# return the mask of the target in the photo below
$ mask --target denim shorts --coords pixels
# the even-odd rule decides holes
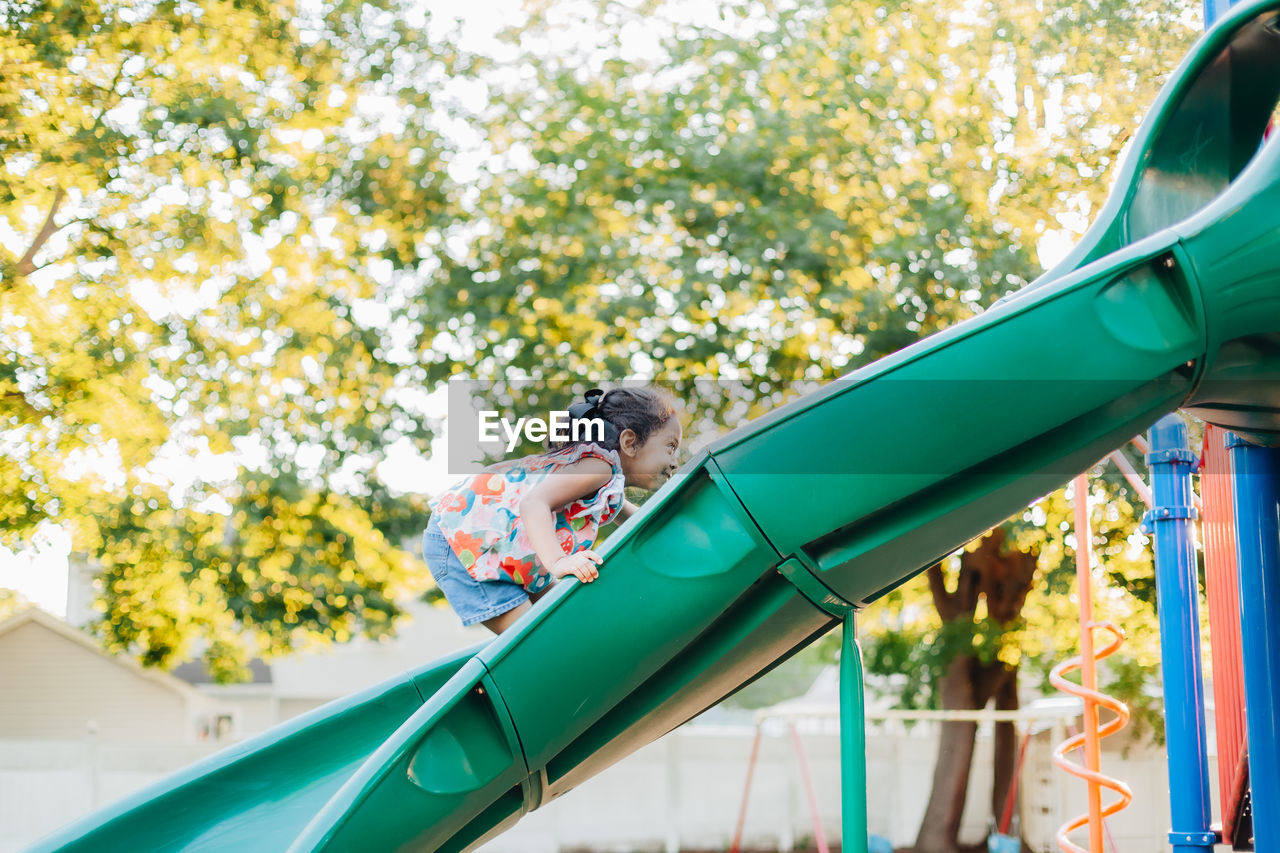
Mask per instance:
[[[437,519],[432,515],[423,538],[423,552],[424,558],[437,584],[451,606],[461,619],[464,627],[491,619],[530,601],[528,593],[519,584],[503,581],[478,581],[465,569],[440,529]]]

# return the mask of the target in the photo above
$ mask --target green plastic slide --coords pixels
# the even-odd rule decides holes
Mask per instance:
[[[1239,6],[1204,36],[1173,77],[1135,138],[1109,203],[1071,258],[1029,287],[979,316],[846,377],[731,433],[691,462],[606,543],[599,581],[586,586],[565,582],[501,638],[231,748],[44,840],[35,850],[132,851],[462,851],[492,837],[529,812],[714,705],[827,631],[837,620],[818,603],[860,605],[891,589],[1083,470],[1163,415],[1180,407],[1262,442],[1280,442],[1280,145],[1263,141],[1280,92],[1280,0]]]

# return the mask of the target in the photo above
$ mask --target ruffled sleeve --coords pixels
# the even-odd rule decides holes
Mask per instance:
[[[611,479],[592,495],[586,496],[569,504],[565,509],[565,517],[571,520],[588,517],[594,518],[600,525],[607,524],[619,512],[623,504],[625,480],[618,451],[605,448],[595,443],[583,443],[569,448],[556,456],[557,467],[563,467],[590,457],[603,459],[610,464],[612,471]]]

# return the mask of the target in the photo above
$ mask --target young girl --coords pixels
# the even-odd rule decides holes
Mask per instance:
[[[643,387],[587,391],[585,401],[570,406],[570,435],[577,421],[589,421],[590,431],[578,435],[605,436],[602,441],[567,442],[538,455],[496,464],[448,489],[430,504],[432,512],[423,543],[424,557],[437,583],[465,626],[479,622],[501,634],[560,578],[571,574],[587,584],[597,578],[601,558],[591,550],[599,527],[618,517],[626,519],[638,508],[623,498],[624,485],[654,490],[674,472],[682,434],[674,399],[662,389]]]

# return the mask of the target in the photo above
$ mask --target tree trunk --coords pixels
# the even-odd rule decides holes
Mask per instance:
[[[1015,773],[1020,746],[1014,722],[1000,722],[995,725],[994,736],[994,768],[992,794],[992,813],[997,821],[1001,819]],[[996,711],[1015,711],[1019,708],[1017,674],[1017,667],[1005,671],[1006,677],[1002,679],[994,694],[994,703]],[[1015,798],[1015,808],[1013,813],[1017,814]]]
[[[975,744],[977,724],[973,722],[950,721],[942,723],[938,754],[930,796],[915,845],[916,853],[956,853],[958,834],[966,800],[968,783]],[[957,655],[950,664],[938,687],[943,707],[947,709],[976,709],[974,669],[976,661],[971,656]]]
[[[935,607],[944,622],[974,621],[979,600],[985,598],[988,616],[1003,626],[1017,619],[1033,582],[1037,556],[1014,551],[1004,553],[1004,531],[996,529],[975,550],[961,555],[961,568],[955,591],[947,590],[940,564],[929,569],[927,574]],[[943,723],[930,796],[915,846],[914,853],[960,853],[958,835],[964,810],[977,729],[977,723],[950,721]],[[970,655],[956,654],[936,688],[943,710],[978,710],[994,698],[998,710],[1017,709],[1017,668],[996,660],[984,663]],[[996,725],[995,772],[991,794],[992,816],[1000,818],[1016,764],[1018,744],[1013,723]]]

